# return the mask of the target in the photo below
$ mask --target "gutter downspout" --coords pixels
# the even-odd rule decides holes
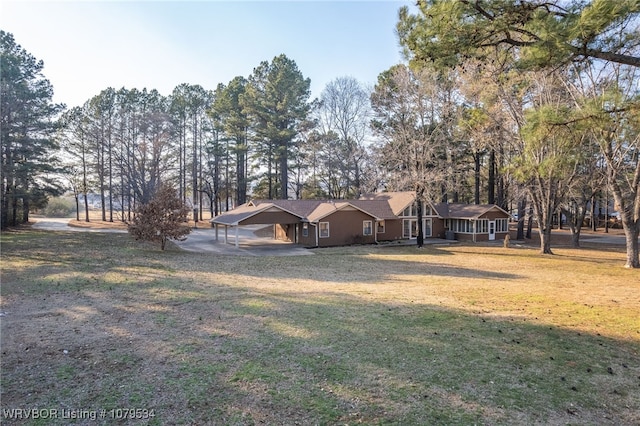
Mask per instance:
[[[378,222],[377,218],[374,222],[374,240],[375,244],[378,244],[378,232],[377,232],[379,220]]]
[[[315,230],[314,235],[315,233],[316,247],[319,247],[319,226],[310,222],[310,224],[314,226]]]
[[[471,221],[473,225],[473,242],[476,243],[476,239],[477,223],[476,219],[472,219]]]

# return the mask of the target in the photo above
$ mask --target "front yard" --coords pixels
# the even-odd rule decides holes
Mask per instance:
[[[1,363],[2,424],[104,424],[127,417],[127,424],[554,424],[632,425],[640,422],[640,272],[623,268],[624,248],[554,248],[556,256],[539,256],[537,249],[457,244],[424,247],[363,247],[319,249],[313,257],[258,257],[216,256],[171,250],[163,253],[123,235],[21,231],[2,232]],[[9,418],[33,409],[48,410],[46,418],[16,420]]]

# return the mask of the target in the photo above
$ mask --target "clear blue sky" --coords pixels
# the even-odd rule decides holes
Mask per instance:
[[[227,83],[236,76],[248,77],[261,61],[270,61],[276,56],[283,53],[296,62],[304,77],[311,79],[312,97],[318,97],[326,84],[338,77],[352,76],[364,84],[375,84],[378,74],[403,60],[395,31],[398,9],[403,5],[411,6],[414,1],[193,1],[56,1],[0,0],[0,28],[14,35],[16,42],[38,59],[45,61],[44,74],[54,86],[54,101],[65,103],[70,107],[80,105],[107,87],[122,88],[155,89],[167,96],[180,83],[199,84],[206,89],[215,89],[218,83]]]

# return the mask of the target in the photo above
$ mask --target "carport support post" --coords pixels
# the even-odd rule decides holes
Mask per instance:
[[[235,229],[235,247],[238,248],[239,246],[239,226],[236,226]]]

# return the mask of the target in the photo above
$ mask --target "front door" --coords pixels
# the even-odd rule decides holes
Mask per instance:
[[[488,239],[491,241],[495,240],[496,235],[495,234],[495,228],[496,224],[495,221],[489,221],[489,230]]]

